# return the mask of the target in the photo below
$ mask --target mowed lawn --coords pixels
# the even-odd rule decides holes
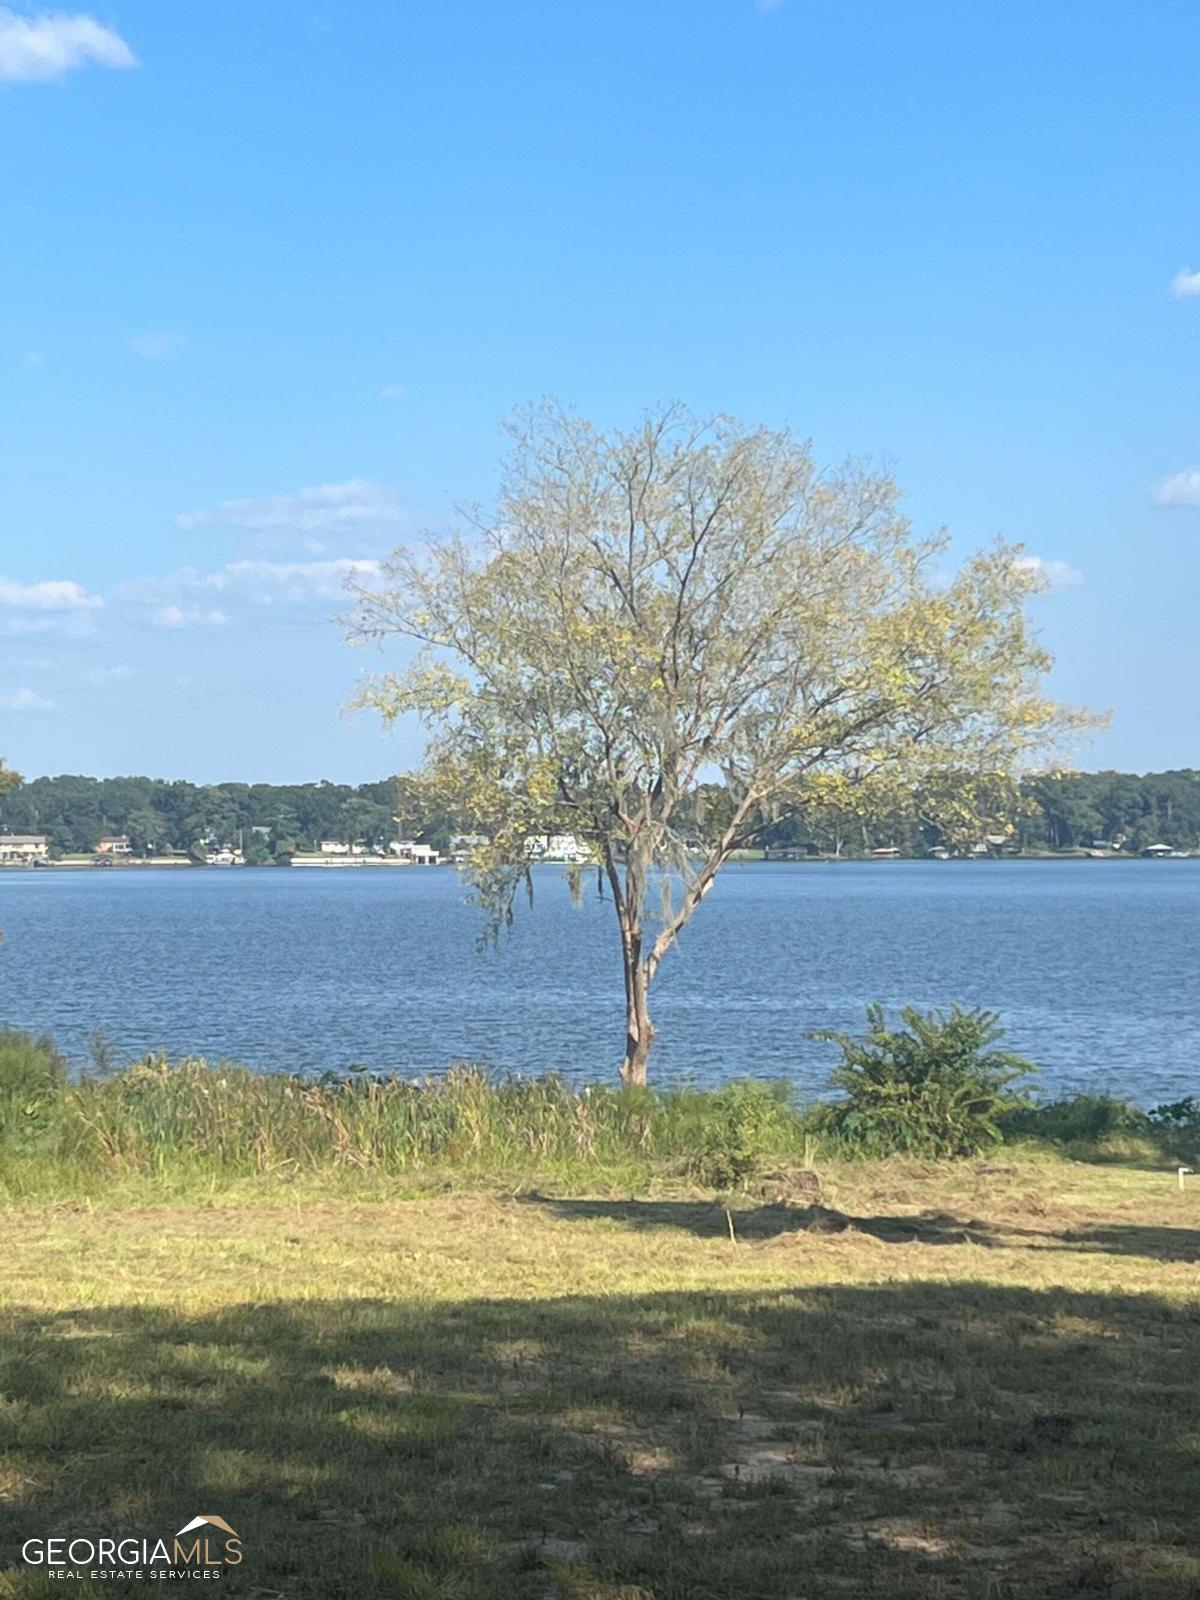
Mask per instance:
[[[202,1206],[9,1209],[0,1259],[0,1595],[131,1593],[123,1583],[55,1582],[20,1569],[21,1542],[53,1534],[167,1537],[197,1514],[219,1514],[237,1530],[247,1554],[215,1591],[251,1597],[400,1596],[423,1600],[809,1600],[836,1595],[978,1600],[1089,1595],[1179,1597],[1200,1595],[1200,1187],[1180,1194],[1174,1175],[1043,1162],[938,1166],[878,1162],[828,1174],[822,1205],[744,1200],[730,1211],[695,1196],[441,1194],[423,1198],[310,1196],[272,1204],[269,1188]]]

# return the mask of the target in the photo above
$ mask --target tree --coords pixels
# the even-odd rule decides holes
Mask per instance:
[[[141,807],[130,812],[125,821],[124,830],[128,836],[134,853],[144,856],[153,854],[161,845],[163,833],[162,823],[156,812],[146,807]]]
[[[673,406],[631,431],[610,434],[550,404],[520,415],[511,426],[513,448],[495,513],[463,535],[427,540],[422,553],[395,551],[377,588],[359,587],[349,633],[360,642],[403,636],[421,645],[406,669],[368,678],[359,700],[390,718],[415,711],[429,729],[425,781],[491,842],[473,854],[469,876],[495,930],[510,920],[516,886],[529,879],[528,835],[571,830],[592,847],[614,902],[627,1001],[623,1082],[644,1083],[653,1034],[648,995],[659,966],[734,851],[752,843],[763,826],[807,805],[888,802],[947,773],[1006,774],[1073,720],[1042,696],[1041,679],[1050,661],[1031,635],[1023,608],[1039,582],[1017,547],[995,544],[946,577],[944,539],[914,538],[891,477],[862,464],[819,472],[806,445],[788,432],[746,427],[723,417],[704,423]],[[695,855],[685,827],[695,786],[720,773],[732,799],[724,826]],[[662,893],[656,922],[647,913],[652,878]]]

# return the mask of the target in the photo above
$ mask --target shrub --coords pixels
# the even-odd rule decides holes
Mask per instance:
[[[700,1183],[718,1190],[728,1190],[742,1186],[757,1168],[762,1158],[773,1149],[773,1142],[790,1110],[780,1088],[749,1080],[737,1080],[706,1096],[699,1150],[689,1163],[690,1172]]]
[[[1080,1094],[1046,1104],[1022,1106],[1004,1116],[1002,1124],[1005,1137],[1011,1139],[1032,1139],[1061,1146],[1098,1144],[1109,1139],[1130,1136],[1145,1136],[1149,1131],[1147,1113],[1117,1096],[1101,1094]]]
[[[1200,1159],[1200,1104],[1191,1096],[1147,1110],[1110,1094],[1081,1094],[1047,1104],[1028,1106],[1004,1117],[1003,1130],[1006,1139],[1027,1139],[1047,1143],[1079,1159],[1137,1159],[1153,1162],[1164,1159],[1194,1162]]]
[[[1154,1130],[1170,1137],[1180,1137],[1193,1140],[1200,1139],[1200,1105],[1193,1096],[1188,1096],[1177,1102],[1154,1106],[1147,1115],[1150,1124]]]
[[[4,1029],[0,1034],[0,1150],[8,1154],[26,1153],[46,1141],[56,1127],[67,1082],[66,1063],[48,1038],[36,1039],[26,1033]]]
[[[848,1148],[864,1155],[905,1154],[927,1158],[968,1156],[1001,1141],[1000,1118],[1025,1102],[1009,1086],[1036,1068],[1024,1058],[992,1048],[1004,1035],[996,1014],[980,1009],[966,1010],[955,1004],[948,1013],[903,1008],[900,1029],[888,1029],[882,1005],[867,1006],[868,1032],[860,1038],[825,1029],[813,1036],[838,1044],[842,1058],[830,1081],[845,1097],[825,1111],[825,1128]]]

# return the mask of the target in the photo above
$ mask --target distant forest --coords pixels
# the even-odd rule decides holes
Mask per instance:
[[[295,785],[225,783],[208,786],[138,777],[103,779],[66,775],[27,781],[0,796],[0,832],[47,834],[55,853],[90,852],[105,834],[126,834],[137,853],[192,850],[199,841],[244,845],[248,859],[265,859],[315,847],[322,838],[382,846],[399,834],[445,849],[461,820],[424,809],[403,776],[353,787],[324,781]],[[1159,842],[1180,850],[1200,848],[1200,770],[1180,770],[1139,776],[1110,772],[1034,776],[1023,783],[1021,802],[1007,820],[1011,846],[1026,850],[1060,850],[1120,840],[1128,852]],[[763,844],[848,856],[891,845],[917,856],[943,843],[936,826],[905,813],[863,818],[826,812],[787,820],[763,831]],[[706,785],[696,821],[719,822],[724,790]]]

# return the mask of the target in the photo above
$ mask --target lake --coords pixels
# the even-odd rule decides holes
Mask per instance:
[[[480,922],[453,872],[443,869],[273,869],[6,871],[0,874],[0,1021],[53,1035],[78,1060],[98,1029],[121,1060],[152,1050],[226,1057],[265,1070],[317,1070],[363,1064],[416,1076],[467,1060],[528,1073],[555,1068],[578,1080],[613,1075],[623,1044],[622,988],[612,909],[591,887],[576,910],[559,868],[538,868],[534,906],[518,903],[516,926],[496,950],[476,950]],[[789,1077],[809,1094],[823,1087],[834,1049],[807,1037],[815,1027],[861,1028],[864,1002],[985,1005],[1003,1014],[1011,1046],[1040,1063],[1042,1092],[1108,1088],[1150,1103],[1196,1091],[1200,1050],[1200,862],[752,863],[727,869],[655,980],[653,1081],[711,1083],[730,1076]]]

